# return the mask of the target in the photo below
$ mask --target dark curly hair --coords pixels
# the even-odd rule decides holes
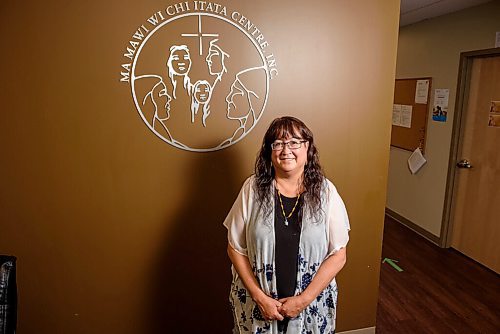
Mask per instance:
[[[291,137],[302,138],[308,141],[307,161],[304,168],[304,173],[302,183],[305,192],[303,196],[304,202],[314,215],[320,212],[321,204],[321,193],[323,184],[325,177],[319,162],[319,156],[318,151],[314,143],[313,135],[310,129],[300,120],[294,117],[288,116],[274,119],[265,134],[261,148],[256,160],[255,167],[255,177],[256,181],[255,185],[259,204],[263,206],[268,212],[271,197],[274,193],[272,188],[275,173],[271,158],[272,151],[271,144],[278,139],[282,140]]]

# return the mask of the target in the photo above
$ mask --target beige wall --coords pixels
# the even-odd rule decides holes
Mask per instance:
[[[432,77],[432,91],[428,118],[425,156],[428,162],[416,175],[411,175],[407,167],[407,159],[411,153],[391,146],[387,202],[387,207],[436,236],[440,236],[453,121],[460,52],[491,48],[495,45],[495,32],[500,30],[500,1],[493,2],[404,27],[400,29],[398,48],[397,69],[397,78]],[[448,119],[445,123],[431,121],[433,94],[435,88],[450,88]]]
[[[347,266],[339,276],[340,292],[338,323],[339,331],[374,326],[375,320],[389,151],[392,96],[395,71],[399,0],[376,3],[370,0],[344,1],[219,1],[246,14],[264,31],[278,62],[279,76],[272,80],[269,104],[259,124],[243,141],[225,150],[204,154],[185,152],[171,147],[152,135],[136,113],[128,85],[118,82],[124,49],[134,30],[153,13],[166,7],[165,1],[138,1],[72,2],[51,0],[47,1],[2,2],[0,14],[0,29],[3,45],[0,57],[2,120],[0,124],[1,177],[0,198],[0,252],[18,256],[19,333],[186,333],[190,332],[229,333],[232,321],[227,300],[230,277],[229,262],[225,254],[226,232],[221,224],[244,179],[250,174],[259,143],[269,122],[278,115],[292,114],[302,119],[315,131],[324,169],[342,194],[350,214],[352,229]]]

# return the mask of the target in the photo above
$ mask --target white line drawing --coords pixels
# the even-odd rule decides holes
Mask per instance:
[[[251,82],[248,77],[261,70],[267,74],[264,66],[263,66],[246,69],[239,72],[236,76],[229,93],[226,98],[227,106],[227,118],[230,119],[239,120],[240,126],[235,131],[229,140],[228,145],[232,144],[234,140],[237,140],[244,136],[255,124],[260,116],[260,114],[256,115],[254,107],[254,99],[259,100],[260,98],[251,87]],[[235,96],[242,96],[241,102],[235,103]]]
[[[205,60],[206,60],[209,70],[210,75],[216,76],[214,83],[212,85],[212,89],[214,89],[217,83],[222,80],[223,73],[227,73],[227,69],[225,65],[225,58],[231,57],[219,47],[216,43],[219,39],[215,39],[210,41],[209,47],[208,54]]]
[[[135,105],[141,117],[150,129],[154,133],[161,139],[173,146],[185,150],[195,152],[210,152],[220,150],[235,144],[244,138],[256,125],[265,109],[268,102],[270,75],[267,61],[261,48],[250,32],[230,19],[225,17],[210,13],[184,13],[168,19],[155,27],[145,38],[136,51],[132,64],[130,75],[131,90]],[[226,98],[226,119],[231,120],[237,120],[239,125],[230,138],[221,140],[220,144],[216,145],[191,147],[163,134],[159,133],[146,118],[142,109],[144,100],[138,98],[136,90],[137,86],[136,81],[144,76],[137,76],[138,60],[144,47],[155,33],[166,25],[174,21],[193,16],[198,18],[199,34],[182,34],[183,37],[199,37],[200,56],[202,55],[203,37],[219,37],[219,34],[207,34],[201,33],[201,17],[219,20],[228,24],[240,31],[247,39],[258,54],[260,66],[252,67],[239,71],[236,75],[230,91]],[[209,97],[198,95],[197,107],[191,105],[191,117],[195,107],[195,116],[203,104],[204,112],[202,119],[203,126],[206,126],[206,121],[210,113],[220,112],[223,110],[211,110],[209,104],[214,93],[213,89],[220,82],[224,74],[228,72],[224,60],[230,57],[220,46],[221,38],[211,39],[207,57],[205,58],[210,76],[215,76],[214,82],[210,86],[210,92],[203,92]],[[170,79],[174,88],[171,95],[176,100],[177,82],[182,78],[184,88],[191,97],[191,102],[195,91],[189,75],[192,60],[189,52],[189,48],[185,45],[172,45],[167,65]],[[252,88],[251,79],[248,83],[244,76],[257,72],[262,73],[265,77],[254,85],[259,85]],[[163,120],[161,129],[165,129],[166,125]],[[216,62],[216,52],[221,57]],[[235,102],[239,97],[242,101]],[[209,55],[211,49],[214,55]],[[203,103],[205,97],[207,102]]]
[[[183,83],[184,89],[190,92],[191,88],[191,84],[190,79],[188,75],[192,64],[190,53],[188,47],[185,45],[172,45],[170,48],[170,52],[169,57],[166,64],[168,69],[168,73],[173,86],[173,96],[176,100],[176,93],[177,81],[176,76],[183,77]]]
[[[164,129],[168,137],[164,138],[168,140],[174,141],[165,123],[164,122],[170,118],[170,102],[172,99],[167,91],[167,87],[160,76],[156,75],[143,75],[136,78],[136,80],[141,79],[141,82],[148,84],[151,89],[147,92],[142,100],[142,105],[146,107],[148,103],[151,103],[154,109],[152,118],[150,123],[153,129],[157,129],[158,123]]]
[[[202,48],[203,46],[202,41],[203,37],[217,37],[220,35],[218,34],[208,34],[202,33],[202,28],[201,15],[198,15],[198,33],[194,34],[193,33],[189,33],[181,34],[182,37],[198,37],[199,39],[199,54],[201,57],[202,53]]]
[[[212,92],[212,87],[208,81],[204,80],[198,80],[193,86],[192,98],[191,105],[191,122],[194,123],[195,116],[198,112],[201,105],[203,107],[202,122],[203,126],[206,127],[206,119],[210,113],[210,107],[209,103],[211,98]]]

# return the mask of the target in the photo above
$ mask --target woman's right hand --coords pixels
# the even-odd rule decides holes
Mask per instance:
[[[278,310],[282,303],[274,299],[267,295],[262,292],[257,298],[254,298],[254,300],[257,304],[260,310],[262,315],[265,319],[269,321],[276,320],[283,320],[284,318]]]

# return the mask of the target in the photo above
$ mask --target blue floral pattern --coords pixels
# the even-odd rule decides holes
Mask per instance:
[[[335,326],[337,291],[337,287],[334,280],[329,286],[317,296],[315,300],[304,310],[303,314],[305,321],[301,333],[306,334],[310,333],[329,334],[335,333]],[[307,288],[320,266],[320,262],[313,262],[309,260],[303,255],[299,253],[298,262],[298,270],[302,277],[300,286],[300,290],[296,291],[296,294],[299,294]]]

